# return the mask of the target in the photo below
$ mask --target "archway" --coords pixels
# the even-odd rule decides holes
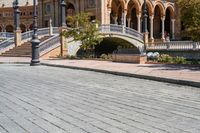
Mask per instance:
[[[165,23],[165,29],[166,33],[170,35],[171,33],[171,17],[170,13],[171,15],[169,8],[166,9]]]
[[[14,27],[11,25],[7,25],[5,29],[6,29],[6,32],[13,32],[14,31]]]
[[[161,16],[161,12],[159,7],[157,4],[154,10],[154,15],[153,26],[154,27],[153,30],[154,35],[153,33],[154,38],[158,39],[159,38],[160,40],[161,36],[162,28],[161,29],[162,25]]]
[[[67,2],[66,7],[66,16],[67,18],[66,23],[68,27],[72,27],[71,26],[70,22],[69,17],[71,17],[75,15],[75,8],[73,4],[69,2]]]
[[[136,52],[134,53],[136,54],[140,54],[139,49],[129,42],[120,38],[114,37],[107,37],[102,39],[104,40],[99,44],[95,46],[95,49],[93,55],[94,53],[95,57],[99,58],[102,54],[110,55],[115,51],[118,49],[131,49]],[[84,56],[85,52],[83,49],[79,49],[77,53],[77,56],[82,57]]]
[[[121,18],[125,16],[123,16],[124,9],[124,5],[125,7],[124,2],[123,0],[119,1],[121,0],[112,0],[111,5],[111,9],[110,20],[110,24],[123,24],[122,20],[123,21],[125,21]]]
[[[137,2],[132,0],[130,0],[128,4],[128,8],[127,21],[127,26],[136,30],[137,30],[138,24],[137,15],[139,12],[139,6]]]
[[[24,24],[20,24],[20,28],[22,32],[22,33],[26,31],[26,26]]]
[[[0,32],[3,32],[2,29],[1,25],[0,28]]]

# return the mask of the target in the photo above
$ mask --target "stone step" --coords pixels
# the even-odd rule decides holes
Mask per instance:
[[[31,45],[31,41],[27,42],[26,42],[21,45],[22,46],[14,47],[14,48],[7,51],[1,55],[0,56],[15,57],[31,57],[32,48],[31,47],[32,43]],[[42,42],[46,40],[52,36],[46,36],[44,37],[38,40],[40,40],[40,42]]]

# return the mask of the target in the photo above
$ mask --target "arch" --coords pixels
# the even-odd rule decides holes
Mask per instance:
[[[127,4],[126,8],[127,6],[127,16],[130,15],[131,12],[134,7],[136,9],[136,13],[139,14],[139,12],[141,12],[139,3],[137,2],[139,1],[134,0],[130,0]]]
[[[160,1],[156,1],[154,5],[153,12],[154,10],[154,15],[156,13],[155,10],[156,7],[160,7],[159,8],[161,15],[161,16],[165,16],[165,8],[163,4],[164,3]]]
[[[167,8],[165,18],[165,30],[166,34],[169,34],[170,36],[171,30],[171,14],[169,8]]]
[[[159,6],[157,4],[154,9],[154,13],[153,26],[153,34],[154,38],[161,38],[161,29],[162,25],[161,27],[162,23],[161,20],[162,14]]]
[[[71,16],[75,15],[75,10],[76,12],[74,4],[69,2],[67,2],[66,7],[66,14],[67,16]]]
[[[111,8],[111,14],[109,20],[110,18],[110,23],[113,24],[113,23],[116,24],[121,24],[122,22],[123,13],[125,10],[125,4],[124,0],[113,0],[109,2],[113,2],[111,4],[110,10]]]
[[[24,24],[20,24],[20,28],[22,32],[22,33],[26,31],[26,26]]]
[[[153,5],[149,0],[145,1],[147,2],[147,9],[149,13],[149,15],[153,15]],[[144,2],[142,3],[140,8],[141,12],[143,12],[143,8]]]
[[[168,8],[169,12],[170,10],[170,14],[171,18],[174,18],[175,16],[175,10],[173,5],[169,4],[167,4],[165,10],[165,15]]]
[[[5,29],[6,29],[6,32],[13,32],[14,31],[14,27],[11,25],[7,25]]]
[[[128,9],[124,6],[126,6],[126,4],[125,0],[118,0],[120,3],[121,4],[123,5],[123,9]],[[107,3],[108,8],[112,8],[112,5],[113,1],[117,1],[115,0],[108,0],[108,5]]]

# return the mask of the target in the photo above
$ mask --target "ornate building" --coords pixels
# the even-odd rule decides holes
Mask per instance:
[[[80,12],[89,12],[91,15],[91,19],[97,19],[103,24],[117,24],[126,26],[134,29],[142,33],[143,10],[143,4],[144,0],[66,0],[66,15],[73,15]],[[172,40],[176,37],[180,37],[181,23],[179,18],[179,14],[177,6],[174,0],[147,0],[148,16],[148,24],[149,38],[150,40],[159,39],[164,39],[166,34],[170,35]],[[40,18],[39,23],[40,27],[47,27],[49,19],[51,18],[54,26],[59,26],[60,20],[60,14],[59,0],[38,0],[39,18]]]
[[[14,13],[13,4],[13,0],[1,0],[0,3],[0,32],[5,32],[5,31],[9,32],[13,32],[14,30]],[[33,15],[32,11],[33,9],[32,4],[33,6],[32,0],[19,0],[19,7],[21,12],[20,19],[20,25],[22,32],[24,32],[28,30],[32,29],[32,21]]]
[[[91,16],[91,20],[95,19],[99,20],[103,24],[117,24],[126,26],[134,29],[142,33],[143,9],[143,4],[144,0],[65,0],[66,4],[66,15],[73,15],[77,13],[84,12],[89,12]],[[176,3],[172,0],[147,0],[148,18],[148,24],[149,40],[164,39],[166,34],[170,34],[171,40],[180,36],[181,27],[181,23],[179,17],[179,12]],[[58,27],[60,24],[60,19],[61,15],[60,10],[60,0],[38,0],[38,21],[39,27],[45,27],[49,26],[49,20],[52,19],[52,25]],[[12,32],[14,28],[13,15],[12,1],[8,0],[0,0],[0,32],[5,31]],[[22,32],[26,31],[32,28],[32,4],[33,0],[19,0],[19,4],[21,13],[20,19]]]

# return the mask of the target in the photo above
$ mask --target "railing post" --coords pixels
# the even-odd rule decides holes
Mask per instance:
[[[49,35],[52,36],[53,34],[52,19],[50,17],[49,24]]]
[[[126,30],[124,25],[122,25],[122,33],[125,33],[125,29]]]
[[[195,41],[193,44],[193,49],[196,49],[197,47],[197,43]]]

